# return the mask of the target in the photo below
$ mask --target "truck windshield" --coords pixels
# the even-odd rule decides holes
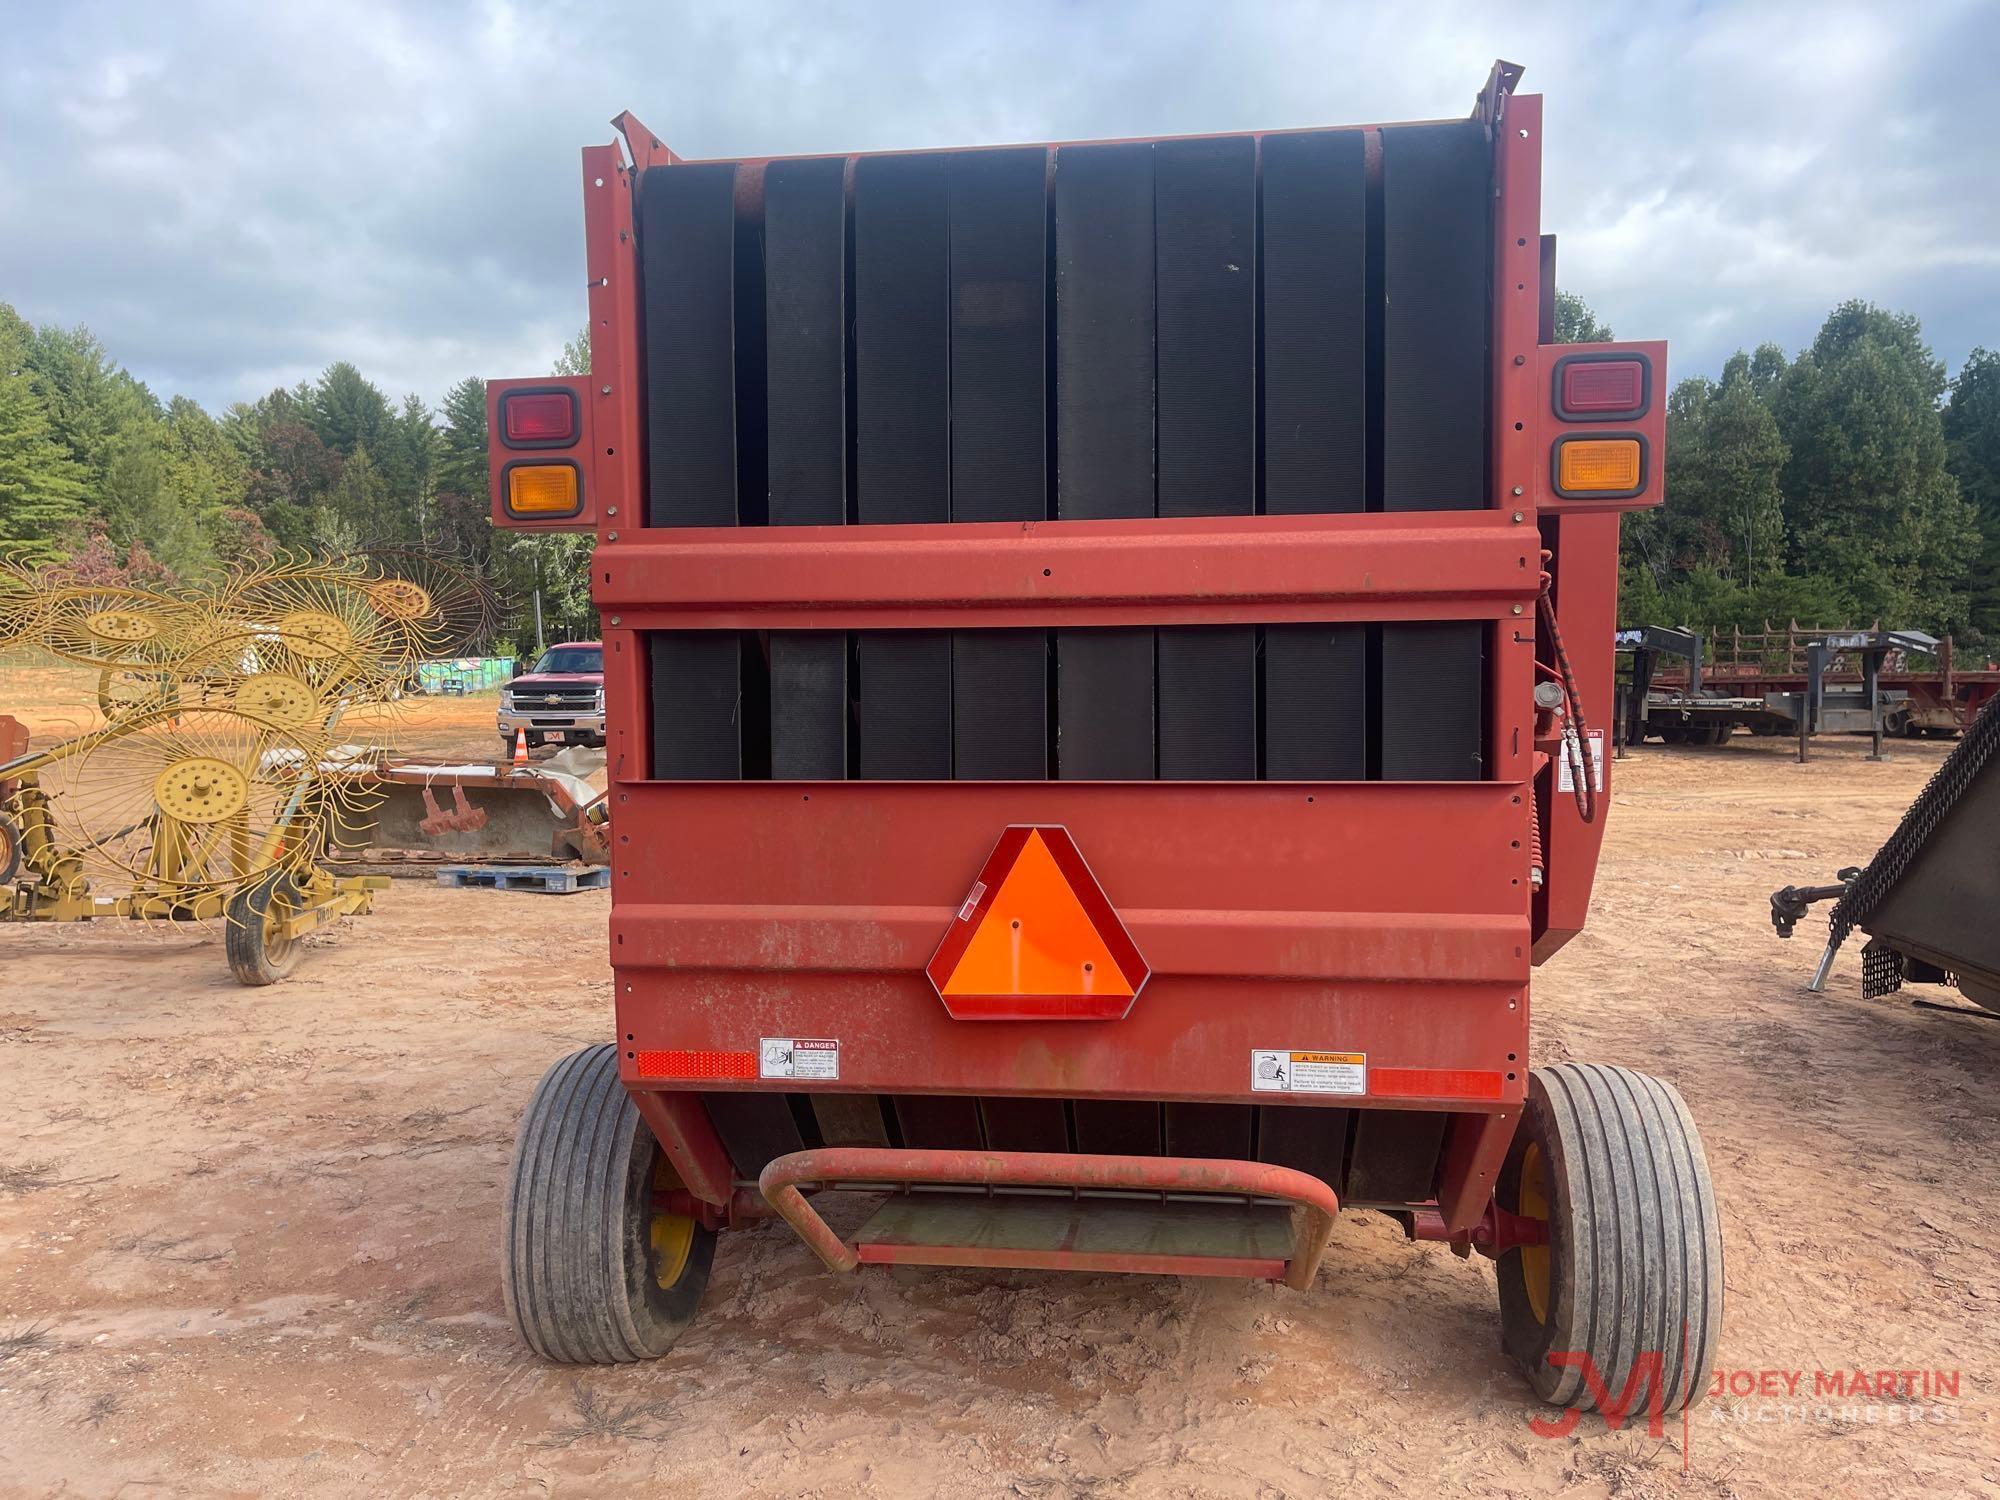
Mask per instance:
[[[538,673],[571,674],[602,674],[602,647],[560,646],[545,651],[533,670]]]

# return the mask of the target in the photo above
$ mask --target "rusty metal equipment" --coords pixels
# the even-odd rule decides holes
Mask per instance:
[[[1787,887],[1771,895],[1773,927],[1787,939],[1813,903],[1833,899],[1827,943],[1808,988],[1823,991],[1836,952],[1856,927],[1870,935],[1863,952],[1863,995],[1868,999],[1897,992],[1907,982],[1947,984],[1989,1012],[2000,1012],[2000,826],[2000,711],[1990,704],[1917,796],[1898,826],[1866,866],[1841,870],[1835,883],[1814,887]]]
[[[546,765],[524,767],[442,763],[387,758],[332,773],[359,782],[368,792],[368,809],[346,821],[328,856],[338,863],[395,865],[493,859],[557,861],[578,860],[595,865],[608,864],[606,804],[590,778]]]
[[[1590,1352],[1612,1391],[1655,1349],[1670,1410],[1700,1394],[1719,1328],[1722,1247],[1699,1135],[1672,1087],[1618,1067],[1529,1067],[1530,973],[1582,928],[1604,823],[1619,513],[1662,497],[1665,345],[1554,345],[1554,243],[1539,232],[1542,106],[1498,63],[1467,120],[1267,134],[780,160],[683,161],[629,115],[583,158],[592,373],[488,384],[495,524],[595,532],[592,588],[604,622],[616,1037],[557,1062],[527,1108],[508,1194],[504,1290],[519,1333],[547,1358],[603,1362],[661,1354],[694,1315],[721,1230],[776,1213],[834,1270],[904,1262],[1253,1276],[1310,1286],[1337,1212],[1362,1207],[1499,1263],[1502,1339],[1545,1398],[1587,1404],[1569,1349]],[[886,1195],[874,1220],[841,1233],[819,1195],[849,1188]]]

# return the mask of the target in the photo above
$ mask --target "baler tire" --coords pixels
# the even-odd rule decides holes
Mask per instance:
[[[544,1359],[563,1363],[612,1364],[659,1357],[667,1352],[692,1321],[710,1276],[717,1232],[688,1217],[653,1213],[653,1190],[676,1179],[619,1077],[617,1047],[604,1043],[571,1053],[545,1072],[530,1101],[517,1136],[505,1206],[502,1288],[508,1314],[523,1342]]]
[[[296,938],[286,936],[274,944],[268,931],[273,901],[297,902],[299,891],[298,882],[284,870],[268,872],[240,888],[225,905],[225,953],[232,975],[242,986],[261,987],[281,981],[296,969],[302,949]]]
[[[1679,1092],[1667,1083],[1622,1067],[1565,1063],[1533,1070],[1525,1115],[1500,1176],[1498,1203],[1513,1212],[1548,1218],[1548,1246],[1510,1249],[1497,1262],[1503,1345],[1542,1399],[1556,1405],[1595,1410],[1599,1392],[1639,1413],[1650,1409],[1651,1388],[1626,1393],[1638,1361],[1657,1352],[1662,1411],[1676,1412],[1702,1398],[1714,1364],[1723,1303],[1723,1260],[1717,1204],[1698,1131]],[[1550,1354],[1588,1354],[1589,1364],[1552,1364]]]

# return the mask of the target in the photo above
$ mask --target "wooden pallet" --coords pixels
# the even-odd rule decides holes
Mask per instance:
[[[487,888],[565,894],[608,886],[609,870],[603,867],[570,868],[518,865],[452,865],[437,869],[437,884],[449,888]]]

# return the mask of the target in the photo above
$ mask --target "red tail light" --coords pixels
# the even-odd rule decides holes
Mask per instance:
[[[1650,403],[1650,367],[1645,359],[1628,355],[1580,355],[1563,358],[1557,365],[1554,403],[1557,416],[1566,421],[1583,421],[1612,418],[1629,420],[1643,414]]]
[[[557,390],[506,394],[500,400],[502,440],[509,447],[519,448],[568,446],[576,441],[579,426],[575,398],[569,391]]]

